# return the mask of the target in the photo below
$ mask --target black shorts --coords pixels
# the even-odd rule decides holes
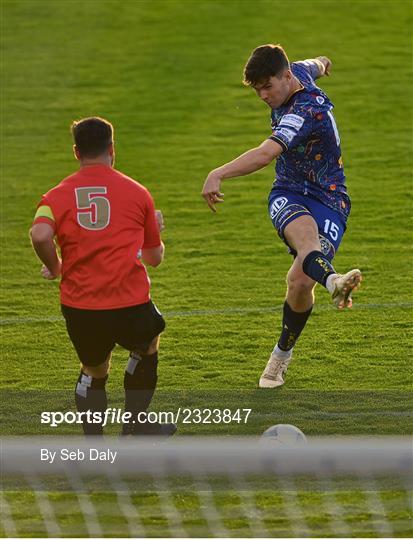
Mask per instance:
[[[96,366],[102,364],[117,344],[130,351],[138,351],[145,352],[154,338],[164,330],[165,322],[161,314],[150,300],[148,303],[124,308],[109,310],[91,310],[79,309],[61,305],[62,312],[66,322],[67,331],[82,364],[89,366]]]

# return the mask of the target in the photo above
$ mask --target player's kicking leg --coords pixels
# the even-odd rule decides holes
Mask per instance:
[[[283,312],[283,327],[280,338],[272,353],[258,384],[263,388],[273,388],[284,384],[284,376],[291,360],[292,350],[310,315],[314,300],[313,291],[316,281],[327,288],[332,295],[333,301],[338,308],[351,307],[351,293],[359,284],[361,280],[361,273],[357,268],[343,275],[336,273],[329,259],[321,251],[317,225],[311,215],[302,215],[288,224],[284,230],[284,236],[288,244],[298,253],[287,277],[288,290]]]
[[[357,289],[362,280],[362,276],[359,269],[354,269],[342,275],[336,273],[328,276],[326,283],[326,287],[329,291],[331,293],[333,302],[338,309],[348,308],[352,308],[352,299],[351,295],[352,291]]]

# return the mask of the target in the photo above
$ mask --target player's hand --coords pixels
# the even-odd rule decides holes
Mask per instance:
[[[215,205],[215,204],[219,203],[224,202],[224,194],[220,192],[221,178],[217,176],[213,171],[207,177],[204,184],[202,192],[202,196],[212,211],[215,212],[217,211]]]
[[[319,56],[320,61],[323,63],[324,67],[324,75],[329,76],[331,71],[332,63],[332,62],[329,58],[325,56],[321,56],[320,58]]]
[[[161,232],[165,229],[164,220],[161,210],[155,210],[155,214],[159,230],[159,232]]]
[[[50,271],[48,267],[44,265],[42,265],[41,270],[41,274],[43,278],[49,280],[53,280],[57,278],[61,273],[61,262],[59,261],[58,267],[55,272]]]

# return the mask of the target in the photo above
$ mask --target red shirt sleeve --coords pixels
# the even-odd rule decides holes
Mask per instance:
[[[152,198],[148,192],[146,212],[144,231],[144,242],[142,248],[145,249],[152,248],[160,246],[161,241],[158,224],[156,219],[154,203]]]
[[[36,213],[33,220],[33,225],[40,223],[46,223],[52,227],[55,233],[56,231],[56,224],[55,219],[50,203],[44,195],[42,199],[38,205]]]

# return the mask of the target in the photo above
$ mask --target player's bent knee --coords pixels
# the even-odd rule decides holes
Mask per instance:
[[[303,289],[307,288],[311,289],[315,287],[316,282],[304,273],[301,268],[301,264],[297,264],[297,260],[296,259],[293,265],[288,272],[286,278],[286,282],[289,287],[293,287]]]
[[[99,379],[106,377],[109,371],[110,367],[110,363],[107,361],[97,366],[89,366],[82,364],[81,365],[82,372],[94,378]]]
[[[312,292],[315,286],[315,282],[311,279],[304,275],[299,277],[289,276],[288,274],[287,279],[288,289],[289,293],[300,295],[303,294],[307,294]]]
[[[132,352],[135,352],[141,355],[151,355],[157,352],[159,348],[160,335],[156,335],[150,343],[148,347],[145,350],[141,349],[136,349]]]

